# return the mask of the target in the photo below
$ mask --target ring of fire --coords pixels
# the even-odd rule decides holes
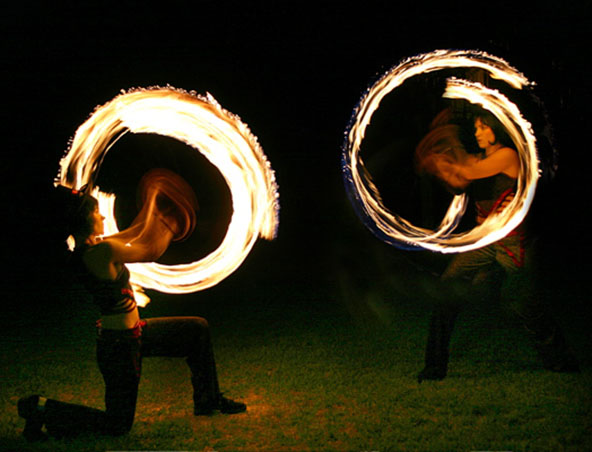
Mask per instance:
[[[77,189],[92,181],[105,155],[117,140],[126,133],[151,133],[170,137],[185,143],[204,155],[222,174],[231,192],[233,213],[225,236],[218,248],[199,261],[178,265],[164,265],[156,263],[144,263],[128,264],[133,285],[169,293],[190,293],[212,287],[239,267],[259,236],[269,240],[275,238],[279,221],[279,195],[274,173],[256,138],[239,118],[222,108],[210,94],[202,96],[169,87],[156,87],[123,92],[105,105],[97,107],[88,120],[78,128],[67,152],[61,161],[56,183]],[[114,214],[115,196],[101,192],[96,186],[93,192],[105,217],[105,236],[118,232]]]
[[[342,153],[342,169],[344,181],[350,200],[360,219],[377,237],[389,244],[403,249],[424,249],[446,253],[463,252],[488,245],[504,237],[522,222],[533,200],[539,174],[539,167],[535,139],[530,123],[523,118],[517,106],[501,93],[474,82],[453,78],[448,79],[443,97],[453,99],[464,99],[489,111],[502,123],[516,147],[520,161],[520,168],[515,199],[501,212],[490,215],[484,222],[468,232],[453,234],[454,229],[461,219],[468,202],[464,194],[454,197],[442,222],[435,231],[415,226],[387,209],[382,203],[377,189],[367,175],[359,154],[366,128],[383,98],[409,78],[429,72],[458,67],[484,68],[494,78],[502,80],[517,90],[532,85],[523,75],[503,60],[483,52],[441,50],[409,58],[387,72],[365,92],[354,111],[346,132]]]

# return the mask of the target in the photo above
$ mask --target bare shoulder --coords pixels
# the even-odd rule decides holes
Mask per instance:
[[[511,177],[516,178],[518,175],[520,166],[520,162],[519,157],[517,151],[509,147],[503,147],[496,152],[497,155],[499,152],[499,159],[505,167],[503,173]]]
[[[91,247],[84,252],[82,259],[89,271],[99,278],[104,279],[111,279],[111,266],[113,255],[113,251],[112,244],[107,241],[103,241]]]
[[[519,160],[517,151],[509,147],[501,147],[485,157],[484,161],[490,162],[493,164],[507,166],[514,166],[519,164]]]
[[[113,253],[113,248],[111,243],[107,240],[100,242],[97,244],[90,247],[84,252],[83,257],[84,262],[94,261],[92,260],[110,259]]]
[[[503,147],[496,151],[496,154],[498,154],[507,158],[516,159],[517,161],[518,157],[518,154],[516,150],[512,148],[508,147]]]
[[[518,153],[515,149],[508,147],[503,147],[497,152],[502,152],[505,159],[506,158],[513,165],[519,165],[519,158]]]

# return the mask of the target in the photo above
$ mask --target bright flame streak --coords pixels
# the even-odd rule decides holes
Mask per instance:
[[[481,105],[499,119],[508,134],[516,146],[520,162],[520,170],[515,197],[509,205],[501,211],[488,216],[483,223],[468,233],[451,238],[450,243],[454,244],[458,240],[460,244],[467,240],[476,240],[475,244],[479,247],[487,245],[504,237],[522,222],[528,211],[533,200],[539,175],[535,138],[532,132],[530,123],[522,117],[517,107],[504,96],[495,90],[488,89],[476,83],[455,79],[449,79],[444,97],[454,99],[465,99],[472,103]],[[480,237],[484,233],[488,237]]]
[[[205,97],[168,87],[146,89],[124,92],[105,105],[98,107],[87,121],[78,128],[69,150],[60,163],[61,168],[56,183],[77,189],[91,181],[105,155],[113,144],[125,133],[152,133],[174,138],[187,144],[203,154],[221,172],[231,192],[233,213],[224,239],[218,248],[201,260],[186,264],[169,266],[155,263],[128,264],[131,275],[130,281],[135,285],[170,293],[189,293],[212,287],[237,269],[246,257],[259,236],[269,240],[275,238],[279,220],[279,204],[277,186],[272,169],[256,139],[239,117],[223,109],[210,94]],[[100,192],[97,186],[92,194],[99,200],[99,207],[105,216],[105,236],[118,233],[114,215],[115,196]]]
[[[524,76],[501,59],[482,52],[439,50],[431,53],[409,58],[387,73],[369,89],[360,102],[349,130],[343,156],[344,163],[343,167],[345,182],[353,188],[355,199],[351,199],[373,223],[385,241],[394,245],[401,244],[446,253],[462,252],[483,247],[504,237],[523,220],[533,199],[538,177],[538,164],[535,141],[530,125],[521,115],[517,107],[497,91],[487,89],[478,84],[454,79],[449,79],[444,97],[463,99],[479,104],[494,114],[507,129],[517,148],[521,164],[516,196],[503,212],[489,216],[485,222],[467,233],[454,235],[450,234],[457,224],[466,208],[467,200],[465,194],[455,196],[440,226],[434,231],[414,226],[406,220],[388,211],[382,204],[378,191],[366,175],[359,153],[367,126],[383,98],[406,80],[414,76],[447,68],[464,67],[474,67],[486,70],[495,78],[503,80],[515,88],[521,88],[531,84]]]

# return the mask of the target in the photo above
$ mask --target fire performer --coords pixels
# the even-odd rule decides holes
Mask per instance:
[[[534,339],[535,346],[546,369],[559,372],[576,372],[580,369],[575,358],[568,350],[562,332],[546,306],[533,290],[533,271],[528,263],[531,253],[525,235],[525,228],[521,225],[499,241],[479,249],[455,255],[442,275],[441,280],[447,284],[448,291],[436,301],[430,322],[425,358],[425,366],[418,376],[418,381],[444,379],[447,374],[449,357],[449,345],[456,318],[463,304],[469,301],[463,298],[463,280],[469,281],[474,285],[487,279],[493,270],[503,270],[504,280],[501,291],[511,299],[510,305]],[[432,125],[432,129],[420,143],[415,151],[419,170],[433,174],[440,179],[452,190],[457,192],[466,190],[475,202],[477,224],[483,223],[487,217],[505,208],[513,199],[520,168],[520,162],[516,151],[508,145],[507,134],[497,119],[488,112],[480,111],[474,115],[475,138],[482,153],[475,155],[467,153],[459,138],[458,126],[440,122]]]
[[[27,440],[40,440],[47,437],[42,428],[52,437],[67,437],[89,432],[110,435],[121,435],[130,431],[134,419],[142,358],[155,356],[184,357],[190,369],[195,415],[211,415],[217,410],[228,415],[246,411],[246,405],[223,396],[219,389],[209,327],[206,319],[198,317],[176,317],[141,319],[130,283],[126,263],[156,261],[173,241],[181,240],[191,233],[195,225],[197,204],[194,193],[187,183],[173,173],[159,169],[145,176],[141,184],[142,209],[130,227],[120,233],[102,238],[104,218],[99,211],[97,200],[85,190],[77,191],[57,186],[57,192],[63,200],[68,220],[67,234],[75,239],[75,248],[71,259],[76,272],[100,309],[102,318],[98,321],[97,361],[105,383],[105,411],[67,403],[34,395],[18,400],[18,414],[26,420],[24,435]]]

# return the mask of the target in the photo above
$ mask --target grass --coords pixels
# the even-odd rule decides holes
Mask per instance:
[[[449,377],[441,382],[416,383],[415,374],[421,369],[429,306],[388,280],[366,292],[356,292],[353,284],[340,285],[344,292],[330,289],[340,284],[310,285],[305,281],[278,282],[263,286],[244,284],[240,276],[202,294],[170,298],[156,293],[144,316],[201,314],[211,322],[221,387],[229,397],[247,402],[249,412],[232,416],[193,417],[188,370],[183,360],[168,358],[145,359],[135,424],[130,434],[119,438],[89,436],[29,445],[19,436],[24,422],[15,413],[18,397],[35,392],[61,400],[102,407],[102,381],[94,360],[94,310],[65,292],[49,303],[60,305],[40,311],[23,305],[4,318],[0,346],[0,450],[41,451],[175,450],[194,451],[258,450],[265,451],[342,450],[372,451],[407,450],[411,451],[506,450],[519,451],[592,450],[592,380],[587,353],[591,341],[583,319],[566,317],[561,322],[569,322],[568,336],[584,366],[581,375],[556,374],[543,371],[522,330],[499,310],[486,304],[475,305],[464,312],[455,335]]]

